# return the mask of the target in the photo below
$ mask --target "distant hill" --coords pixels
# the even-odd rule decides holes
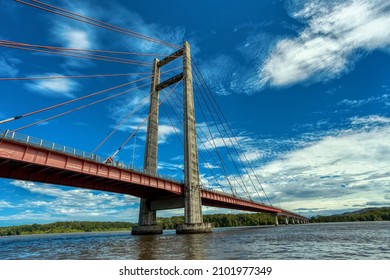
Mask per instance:
[[[359,210],[336,215],[326,216],[316,216],[311,218],[309,222],[314,223],[339,222],[344,222],[367,221],[390,221],[390,207],[383,207],[379,208],[366,208]]]
[[[347,212],[340,215],[360,214],[363,214],[371,211],[382,210],[390,210],[390,207],[369,207],[371,208],[366,208],[355,211],[349,212]]]

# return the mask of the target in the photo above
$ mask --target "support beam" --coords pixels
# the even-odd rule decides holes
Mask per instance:
[[[159,199],[152,201],[151,206],[151,210],[164,210],[173,209],[184,208],[184,201],[183,197],[179,196],[181,197],[171,197],[167,198]]]
[[[157,66],[160,67],[161,67],[178,58],[182,56],[183,54],[183,48],[181,48],[181,49],[164,58],[157,63]]]
[[[286,225],[290,224],[289,223],[287,215],[284,219]]]
[[[192,71],[190,49],[189,43],[185,41],[183,49],[183,56],[184,96],[184,143],[185,141],[184,162],[185,191],[184,199],[185,207],[184,224],[178,226],[175,232],[179,234],[188,233],[202,233],[211,232],[211,224],[207,223],[203,223],[201,196],[198,160],[198,153],[196,139],[196,133],[193,90]]]
[[[151,88],[149,116],[147,130],[144,161],[144,170],[151,174],[155,174],[157,170],[158,140],[158,120],[159,92],[156,88],[156,86],[160,81],[160,69],[158,66],[158,59],[155,59],[153,65],[153,72]],[[152,202],[151,200],[140,198],[140,205],[138,226],[132,228],[132,235],[151,234],[162,234],[163,227],[157,225],[156,214],[156,210],[152,210]]]
[[[156,91],[161,91],[161,90],[166,88],[167,87],[180,81],[183,77],[183,73],[181,73],[167,80],[156,85]]]
[[[279,225],[278,216],[276,213],[274,216],[275,222],[275,226],[278,226]]]

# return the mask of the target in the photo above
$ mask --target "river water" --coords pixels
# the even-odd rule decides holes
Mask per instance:
[[[313,260],[354,259],[390,259],[390,222],[358,222],[356,223],[342,223],[314,224],[262,227],[228,228],[213,229],[213,233],[209,234],[183,235],[176,235],[174,231],[164,231],[163,235],[145,236],[133,236],[128,232],[92,233],[39,235],[0,237],[0,259],[38,259],[43,260],[74,259],[79,260],[90,259],[94,260],[99,259],[198,259],[204,260],[211,259],[271,259],[294,260],[298,259]]]

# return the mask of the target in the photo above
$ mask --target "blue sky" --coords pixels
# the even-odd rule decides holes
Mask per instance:
[[[236,136],[273,205],[295,211],[307,216],[336,213],[368,207],[390,205],[390,75],[390,4],[385,1],[363,0],[337,1],[265,1],[247,0],[245,4],[235,1],[51,1],[47,2],[81,14],[180,45],[186,40],[191,44],[191,51],[226,119]],[[138,199],[134,197],[38,183],[0,179],[0,225],[67,220],[118,220],[135,222],[138,216]],[[1,2],[0,15],[0,39],[33,44],[73,48],[168,54],[174,51],[170,48],[68,19],[23,5],[11,0]],[[141,107],[97,153],[103,157],[110,156],[146,117],[148,104],[141,101],[148,95],[149,87],[145,87],[62,117],[40,123],[18,132],[91,152],[131,110]],[[139,74],[126,77],[102,77],[90,79],[71,79],[20,81],[1,81],[0,120],[22,114],[144,77],[149,74]],[[50,55],[0,47],[0,77],[16,77],[134,73],[150,73],[150,67]],[[163,102],[160,116],[159,173],[182,179],[183,157],[182,148],[175,131],[182,133],[181,123],[170,110]],[[227,179],[223,177],[221,168],[209,158],[204,148],[213,144],[199,134],[200,150],[206,160],[200,162],[202,182],[209,187],[227,189]],[[117,159],[141,167],[143,162],[145,125],[118,155]],[[207,121],[218,149],[229,166],[233,166],[227,152],[220,145],[227,136],[219,131],[213,123],[203,117],[200,109],[196,108],[198,126],[205,129]],[[78,106],[72,105],[1,125],[0,129],[15,129],[49,117]],[[161,211],[160,216],[180,215],[183,210]],[[250,177],[233,172],[229,178],[240,177],[249,185]],[[154,57],[123,57],[150,63]],[[218,213],[228,211],[204,207],[204,213]],[[217,186],[211,172],[217,175],[221,184]],[[147,79],[137,82],[137,86],[149,83]]]

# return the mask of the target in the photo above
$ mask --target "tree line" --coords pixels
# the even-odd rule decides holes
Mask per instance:
[[[272,215],[263,213],[246,213],[242,214],[217,214],[203,215],[203,219],[205,223],[212,223],[214,227],[235,227],[248,226],[269,225],[274,224],[274,218]],[[157,218],[157,223],[163,226],[163,229],[175,229],[177,225],[184,223],[184,216],[173,216],[175,217],[163,218]]]
[[[99,222],[77,221],[70,221],[68,222],[58,222],[47,224],[37,224],[16,226],[4,227],[0,227],[0,236],[31,234],[43,234],[56,233],[112,231],[128,231],[137,224],[126,222]],[[214,227],[237,227],[246,226],[273,225],[275,221],[271,214],[261,213],[243,213],[241,214],[218,214],[204,215],[203,219],[205,223],[212,223]],[[390,221],[390,207],[384,208],[366,209],[355,212],[347,213],[339,215],[327,216],[315,216],[310,219],[310,223],[343,222],[368,221]],[[157,223],[163,226],[163,229],[175,229],[177,225],[184,223],[184,216],[174,216],[169,218],[161,217],[157,217]]]
[[[77,221],[71,221],[67,222],[58,222],[47,224],[39,224],[25,225],[5,227],[0,227],[0,236],[14,235],[35,234],[65,233],[78,232],[84,232],[107,231],[117,231],[130,230],[134,224],[126,222],[99,222]]]
[[[112,231],[127,231],[131,230],[131,227],[137,225],[133,223],[123,222],[98,222],[76,221],[72,221],[70,222],[58,222],[47,224],[37,224],[16,226],[4,227],[0,227],[0,236],[14,235],[35,234],[65,233],[78,232]],[[268,214],[261,214],[258,213],[254,214],[223,214],[203,215],[204,222],[209,223],[213,223],[213,227],[227,227],[250,226],[265,225],[274,223],[274,218]],[[172,216],[174,217],[165,218],[161,217],[157,218],[157,223],[163,226],[163,229],[175,229],[178,224],[184,224],[184,216]]]
[[[340,222],[346,222],[369,221],[390,221],[390,208],[386,207],[385,208],[367,209],[362,210],[354,212],[337,215],[327,216],[316,216],[311,218],[310,221],[312,223],[317,223]]]

